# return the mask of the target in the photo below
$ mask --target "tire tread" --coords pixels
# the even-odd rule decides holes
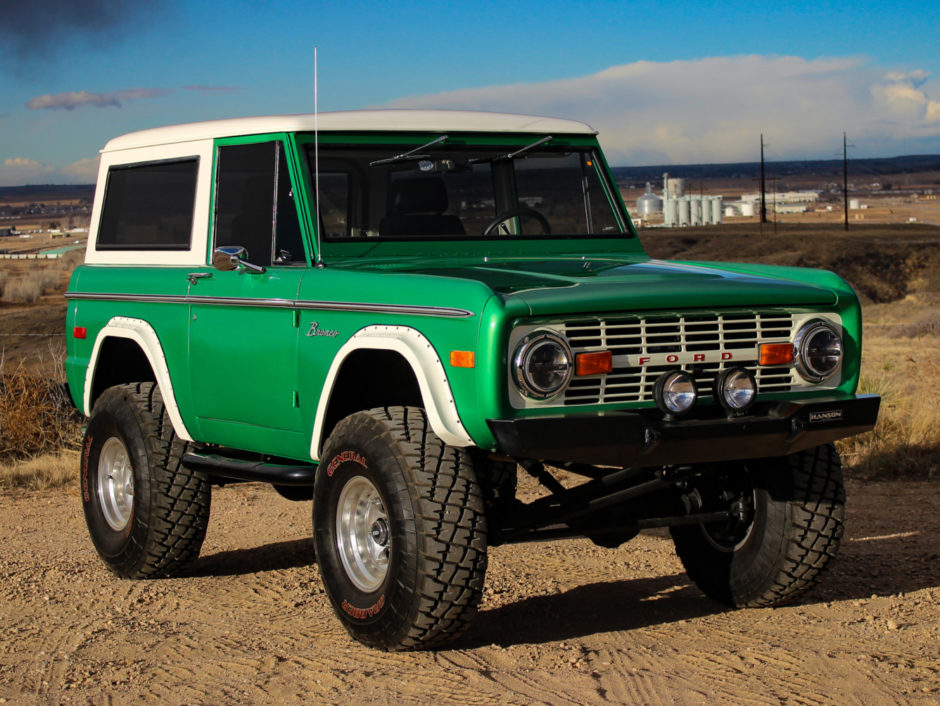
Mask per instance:
[[[754,559],[754,565],[746,569],[715,565],[720,555],[708,547],[693,528],[677,528],[673,530],[677,553],[691,579],[710,597],[736,607],[775,607],[794,602],[815,586],[836,555],[844,532],[845,495],[840,457],[832,444],[826,444],[779,459],[769,459],[765,480],[772,493],[781,496],[774,500],[778,511],[767,514],[764,546]]]
[[[204,472],[187,468],[181,461],[189,445],[177,437],[170,421],[159,387],[152,381],[119,385],[104,392],[96,405],[119,406],[115,413],[121,413],[121,406],[135,416],[143,433],[145,448],[151,471],[151,512],[148,538],[142,550],[144,555],[125,565],[111,567],[116,574],[130,578],[159,578],[171,576],[198,557],[208,524],[211,497],[209,480]]]
[[[466,630],[475,615],[481,598],[487,562],[486,517],[482,495],[467,450],[445,445],[431,429],[423,409],[414,407],[388,407],[372,409],[352,415],[339,422],[330,437],[342,438],[347,434],[373,433],[382,438],[384,447],[391,450],[405,474],[405,491],[411,495],[417,532],[416,612],[413,616],[401,616],[405,622],[389,621],[388,630],[364,632],[347,626],[356,638],[365,644],[388,650],[430,649],[451,642]]]

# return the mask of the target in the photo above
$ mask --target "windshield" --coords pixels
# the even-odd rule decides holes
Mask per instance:
[[[408,146],[360,146],[319,144],[319,181],[321,238],[328,241],[371,239],[415,239],[532,238],[618,235],[627,231],[616,199],[609,193],[595,147],[552,146],[551,137],[532,136],[511,147],[450,145],[444,137],[426,145],[422,140]],[[309,172],[314,173],[314,147],[307,145]]]

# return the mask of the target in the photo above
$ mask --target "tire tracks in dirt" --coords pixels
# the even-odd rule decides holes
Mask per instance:
[[[302,703],[306,702],[480,704],[578,703],[673,703],[806,704],[935,703],[940,696],[940,543],[940,490],[932,483],[850,485],[849,534],[835,568],[805,603],[786,608],[728,611],[702,597],[683,574],[665,532],[647,533],[617,550],[600,549],[582,540],[494,548],[481,611],[466,636],[449,650],[391,655],[354,644],[334,617],[312,559],[309,503],[288,503],[266,488],[251,485],[217,488],[203,555],[182,578],[130,583],[113,577],[103,568],[87,538],[75,489],[0,497],[0,699],[44,703]],[[891,510],[902,500],[909,511],[899,515]]]

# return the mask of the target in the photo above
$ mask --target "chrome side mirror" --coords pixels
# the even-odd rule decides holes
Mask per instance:
[[[240,273],[245,271],[258,274],[266,272],[265,267],[252,264],[245,259],[247,256],[247,251],[244,247],[238,246],[226,246],[216,248],[213,252],[212,264],[218,271],[226,271],[239,270]]]

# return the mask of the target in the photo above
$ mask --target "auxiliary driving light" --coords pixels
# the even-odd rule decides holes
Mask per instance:
[[[713,394],[715,398],[729,414],[741,413],[750,408],[756,399],[757,387],[754,377],[746,368],[736,367],[725,370],[715,378]]]
[[[656,380],[653,390],[654,399],[658,408],[667,416],[678,417],[685,415],[691,410],[697,400],[698,394],[693,378],[690,374],[682,370],[677,370],[664,373]]]

